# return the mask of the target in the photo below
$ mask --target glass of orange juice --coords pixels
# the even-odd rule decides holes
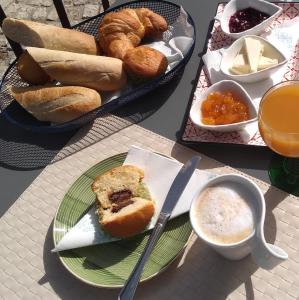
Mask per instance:
[[[280,155],[274,157],[270,165],[269,174],[272,184],[299,197],[299,81],[286,81],[276,85],[266,92],[261,101],[259,109],[258,122],[260,133],[265,143],[275,152]]]

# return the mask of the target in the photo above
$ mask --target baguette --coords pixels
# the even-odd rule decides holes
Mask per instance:
[[[16,65],[18,74],[19,74],[22,79],[26,82],[30,84],[39,84],[39,85],[48,83],[52,81],[51,77],[44,71],[42,69],[32,58],[28,53],[27,50],[20,55]]]
[[[41,121],[47,121],[57,123],[67,122],[77,118],[101,105],[101,97],[96,91],[84,87],[70,86],[36,86],[34,87],[13,87],[9,90],[11,94],[22,107],[30,113],[37,119]]]
[[[98,56],[61,51],[45,49],[40,48],[28,47],[27,52],[48,76],[58,81],[63,84],[83,86],[95,89],[99,91],[114,91],[123,87],[126,83],[126,75],[123,66],[123,62],[119,59],[101,56]],[[31,71],[31,67],[26,70],[29,74]]]
[[[20,20],[12,18],[5,18],[2,25],[3,33],[12,40],[25,46],[37,47],[58,50],[89,54],[93,55],[100,54],[97,42],[94,36],[85,33],[70,29],[62,28],[51,25],[25,20]]]

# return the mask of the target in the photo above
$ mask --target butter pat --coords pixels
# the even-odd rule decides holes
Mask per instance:
[[[258,70],[260,70],[274,66],[278,64],[278,60],[276,59],[272,59],[268,57],[262,56],[261,57],[259,61],[258,68]]]
[[[264,42],[259,40],[255,38],[247,37],[249,38],[245,38],[242,47],[237,55],[234,59],[229,71],[233,74],[237,75],[241,75],[253,73],[278,65],[278,60],[276,55],[274,49]]]
[[[246,74],[250,72],[250,67],[246,59],[246,57],[244,54],[240,54],[240,52],[235,58],[233,62],[233,64],[231,68],[230,69],[231,72],[238,75]]]
[[[250,67],[250,71],[252,72],[256,72],[258,68],[260,58],[264,49],[264,47],[262,43],[258,40],[253,38],[245,38],[245,47],[248,60]]]

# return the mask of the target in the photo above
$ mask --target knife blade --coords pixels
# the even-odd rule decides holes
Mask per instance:
[[[157,221],[155,226],[150,236],[142,254],[132,272],[121,291],[118,297],[119,300],[128,300],[133,299],[134,295],[142,273],[144,266],[152,251],[157,241],[162,233],[165,226],[175,206],[186,187],[189,181],[201,158],[200,156],[194,156],[182,166],[175,178],[166,197]]]

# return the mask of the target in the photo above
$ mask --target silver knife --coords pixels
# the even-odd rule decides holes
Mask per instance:
[[[149,238],[144,250],[131,274],[121,291],[118,297],[119,300],[129,300],[133,299],[134,295],[142,273],[144,266],[152,251],[157,241],[162,233],[165,226],[178,200],[182,194],[201,158],[200,156],[194,156],[187,162],[182,167],[175,178],[166,197],[165,201],[162,208],[155,226]]]

